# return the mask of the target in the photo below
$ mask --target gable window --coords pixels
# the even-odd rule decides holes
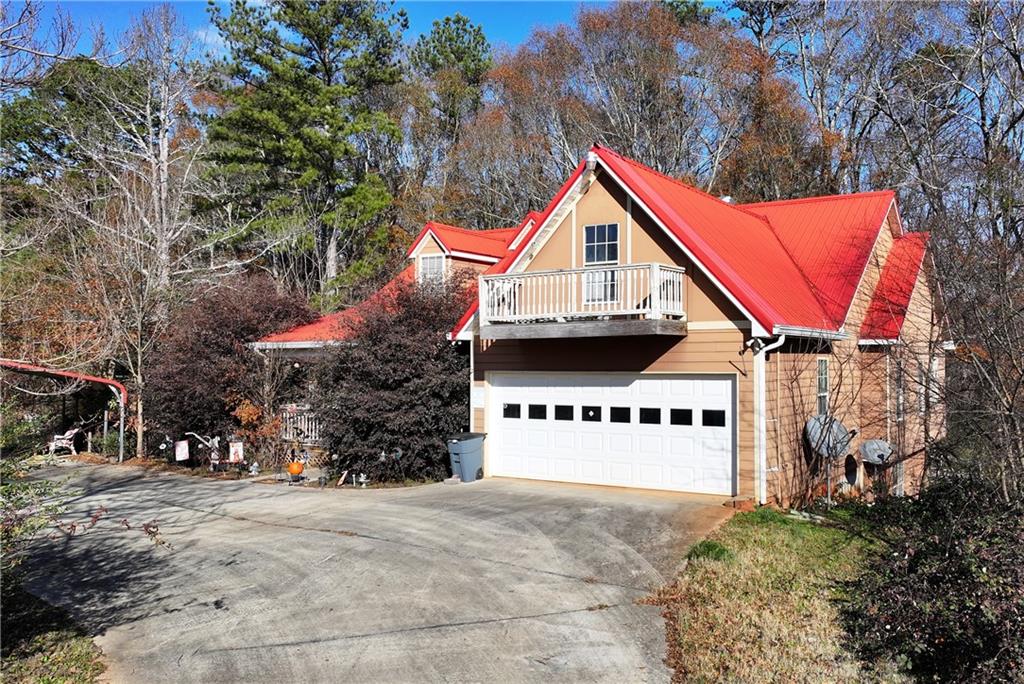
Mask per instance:
[[[420,256],[419,271],[419,281],[422,283],[439,285],[443,283],[445,272],[445,257],[442,253],[438,255],[424,255]]]
[[[817,411],[818,415],[827,415],[829,407],[829,374],[828,359],[818,359],[817,364]]]
[[[584,225],[584,264],[588,267],[595,267],[618,264],[618,224]],[[617,301],[617,272],[613,270],[596,270],[584,274],[585,303],[593,304],[613,302]]]

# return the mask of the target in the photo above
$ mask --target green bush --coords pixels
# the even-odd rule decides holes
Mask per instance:
[[[881,538],[879,551],[862,576],[851,587],[851,602],[845,617],[854,646],[870,659],[883,656],[906,662],[912,674],[928,681],[1024,681],[1024,507],[1007,503],[992,483],[970,475],[946,476],[931,483],[917,499],[891,498],[860,510],[862,528]]]

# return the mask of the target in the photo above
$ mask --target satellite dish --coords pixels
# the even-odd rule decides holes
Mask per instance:
[[[889,460],[893,453],[893,447],[886,440],[877,439],[867,440],[860,445],[860,452],[863,462],[873,465],[879,466],[888,464]]]
[[[826,415],[817,415],[808,420],[804,429],[804,433],[809,445],[815,453],[823,457],[833,459],[838,458],[846,453],[850,442],[856,432],[848,431],[836,418]]]

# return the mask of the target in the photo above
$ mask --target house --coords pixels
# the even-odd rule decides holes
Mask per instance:
[[[829,415],[854,432],[845,457],[831,461],[831,481],[850,491],[879,485],[901,493],[915,488],[922,475],[926,444],[943,434],[944,419],[938,399],[944,372],[940,327],[931,286],[927,234],[906,232],[891,191],[740,205],[715,197],[595,145],[542,212],[532,212],[515,228],[476,232],[429,222],[413,243],[404,277],[438,281],[458,267],[478,272],[478,298],[450,335],[469,348],[472,372],[470,429],[486,433],[484,475],[705,493],[787,503],[808,499],[825,479],[826,463],[808,447],[803,428],[813,415]],[[882,468],[863,463],[859,448],[867,440],[884,440],[894,452]]]

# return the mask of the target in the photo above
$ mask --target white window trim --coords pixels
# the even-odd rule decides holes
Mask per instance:
[[[443,254],[422,254],[418,256],[417,273],[417,282],[421,283],[428,282],[433,282],[426,279],[426,270],[424,267],[425,260],[441,259],[440,280],[437,284],[443,284],[447,276],[447,257]]]
[[[583,262],[585,267],[596,266],[618,265],[620,263],[621,237],[620,224],[616,222],[610,223],[592,224],[582,226],[583,248]],[[616,239],[614,242],[606,240],[603,242],[594,244],[610,245],[615,243],[616,249],[616,260],[611,260],[588,262],[586,256],[587,239],[586,241],[588,227],[595,229],[595,238],[596,236],[596,228],[603,225],[606,229],[609,227],[614,226],[616,230]]]
[[[816,372],[816,406],[819,415],[827,415],[829,406],[830,382],[829,358],[820,357],[817,359]],[[824,368],[824,390],[822,380],[822,371]],[[824,400],[824,411],[822,411],[822,400]]]

